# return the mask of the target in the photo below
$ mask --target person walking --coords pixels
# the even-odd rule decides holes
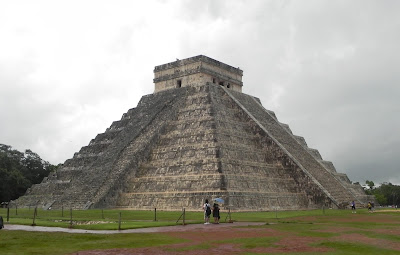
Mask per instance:
[[[210,224],[209,219],[210,219],[211,211],[211,206],[208,201],[208,199],[206,199],[205,202],[204,206],[203,204],[204,215],[204,219],[205,223],[203,224]]]
[[[356,210],[355,203],[353,200],[351,203],[352,213],[356,213]]]
[[[214,224],[219,224],[220,214],[220,209],[217,203],[214,203],[213,208],[213,214],[214,220]]]

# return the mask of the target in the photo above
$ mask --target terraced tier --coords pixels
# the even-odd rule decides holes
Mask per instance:
[[[62,206],[80,209],[114,207],[140,209],[178,210],[183,207],[189,210],[199,210],[204,200],[219,197],[225,198],[225,206],[240,211],[306,209],[319,208],[323,205],[340,207],[349,201],[367,199],[357,185],[351,184],[346,175],[338,173],[331,162],[323,160],[318,150],[309,148],[304,138],[293,135],[289,126],[278,121],[274,112],[264,109],[258,99],[211,83],[203,83],[187,87],[166,90],[143,97],[136,108],[132,108],[122,115],[121,120],[114,122],[104,133],[99,134],[71,158],[55,173],[44,179],[42,183],[34,186],[22,197],[18,199],[19,206],[37,206],[57,208]]]

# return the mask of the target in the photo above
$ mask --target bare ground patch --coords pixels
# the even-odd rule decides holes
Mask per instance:
[[[235,226],[219,228],[217,224],[216,226],[212,226],[208,229],[200,228],[195,231],[173,232],[166,233],[167,235],[188,240],[188,242],[160,247],[155,247],[131,249],[116,249],[102,250],[84,251],[74,254],[87,255],[91,255],[120,254],[124,255],[131,254],[159,254],[163,255],[178,254],[197,254],[202,255],[215,253],[224,255],[231,254],[239,254],[249,252],[259,253],[274,252],[323,252],[330,251],[330,248],[313,247],[310,245],[323,239],[312,237],[301,237],[276,230],[267,228],[245,228],[247,227],[235,228]],[[278,241],[273,243],[272,247],[243,248],[242,245],[234,243],[221,243],[221,241],[244,238],[260,238],[262,237],[278,237]]]
[[[400,251],[400,243],[398,242],[391,241],[387,240],[372,238],[368,237],[364,235],[356,233],[351,233],[353,234],[344,234],[340,236],[332,238],[332,240],[338,241],[353,242],[362,243],[368,245],[370,245],[381,248],[397,250]]]

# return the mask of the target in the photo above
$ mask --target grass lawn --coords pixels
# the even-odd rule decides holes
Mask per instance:
[[[38,254],[42,255],[49,254],[70,254],[74,252],[85,250],[87,250],[121,248],[131,248],[150,247],[183,242],[186,240],[170,237],[164,234],[149,234],[145,233],[135,234],[113,234],[107,235],[85,234],[71,234],[55,232],[55,233],[36,232],[20,231],[6,231],[2,230],[0,233],[0,254]]]
[[[119,226],[119,218],[121,214],[121,229],[128,229],[152,227],[165,226],[169,226],[178,224],[182,224],[181,212],[177,211],[157,211],[156,216],[154,211],[142,211],[120,210],[102,210],[98,209],[88,210],[63,210],[44,210],[38,209],[35,218],[35,225],[39,226],[54,227],[71,227],[71,217],[72,219],[72,228],[96,230],[116,230]],[[32,225],[34,217],[34,209],[21,208],[17,209],[13,208],[9,210],[9,224]],[[203,212],[186,212],[185,217],[187,223],[199,223],[203,222]],[[0,207],[0,214],[6,222],[7,209]],[[180,218],[179,223],[176,222]]]
[[[147,227],[168,226],[178,224],[182,224],[181,211],[157,211],[156,216],[154,211],[109,210],[92,209],[90,210],[62,210],[46,210],[38,209],[35,219],[35,224],[39,226],[56,227],[70,227],[72,217],[72,228],[100,230],[113,230],[118,229],[119,223],[119,217],[121,213],[121,229],[140,228]],[[302,216],[314,216],[327,215],[332,216],[337,215],[348,214],[347,210],[327,210],[294,211],[246,212],[231,212],[231,219],[235,221],[261,222],[272,221],[280,219]],[[10,207],[9,214],[9,224],[33,225],[34,209],[22,208],[16,209]],[[189,212],[185,213],[186,224],[199,223],[203,222],[203,212]],[[221,210],[221,223],[229,219],[227,211]],[[6,222],[7,209],[0,207],[0,214]],[[180,218],[179,223],[175,222]]]
[[[272,212],[251,212],[232,213],[232,220],[237,221],[251,221],[264,222],[265,224],[258,226],[230,227],[218,229],[218,225],[208,226],[218,232],[204,232],[208,229],[185,232],[163,233],[113,234],[106,235],[88,234],[49,233],[0,230],[0,254],[70,254],[78,251],[100,249],[122,248],[126,249],[147,247],[155,254],[159,253],[172,254],[180,253],[203,254],[216,253],[220,250],[227,249],[233,254],[365,254],[400,254],[400,213],[395,211],[369,213],[364,209],[360,209],[354,215],[348,210],[327,210]],[[86,210],[88,211],[73,211],[74,228],[99,229],[116,229],[118,225],[119,213],[121,212],[122,228],[133,228],[170,225],[174,225],[182,212],[157,212],[157,221],[154,221],[154,212],[149,211]],[[35,224],[46,226],[69,226],[69,212],[64,212],[64,217],[60,217],[62,211],[39,211]],[[18,214],[10,212],[10,224],[31,224],[33,211],[28,209],[18,209]],[[188,212],[186,218],[190,223],[202,222],[202,212]],[[0,215],[6,220],[6,209],[0,209]],[[91,225],[76,225],[78,223],[91,222]],[[225,220],[226,214],[222,214],[221,220]]]

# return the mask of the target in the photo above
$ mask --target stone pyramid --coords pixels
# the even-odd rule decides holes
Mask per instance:
[[[293,135],[288,125],[280,123],[273,112],[265,109],[258,98],[242,93],[242,70],[201,55],[154,67],[155,93],[142,97],[136,108],[131,109],[103,133],[99,134],[55,172],[38,184],[31,187],[17,202],[19,206],[41,206],[45,209],[62,207],[79,209],[100,208],[117,208],[179,210],[183,207],[189,210],[199,210],[205,199],[220,197],[226,201],[224,206],[240,211],[311,209],[327,206],[341,208],[353,201],[363,205],[368,198],[359,184],[352,184],[345,174],[337,173],[331,162],[323,160],[317,150],[308,148],[304,138]]]

